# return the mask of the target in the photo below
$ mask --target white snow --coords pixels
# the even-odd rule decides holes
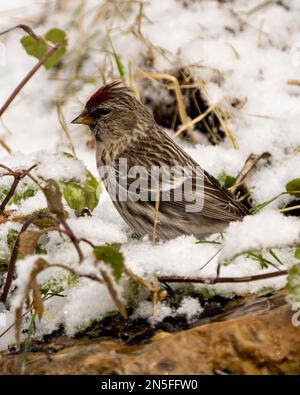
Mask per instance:
[[[190,320],[196,316],[201,314],[204,310],[203,308],[197,299],[190,297],[185,297],[182,301],[180,306],[177,310],[177,314],[185,315],[186,316],[188,320]]]
[[[130,318],[134,319],[139,318],[149,319],[150,324],[154,324],[163,321],[163,319],[167,317],[168,316],[174,316],[175,312],[174,310],[163,302],[158,302],[155,307],[154,311],[152,302],[148,301],[142,301],[139,305],[135,310],[133,315]]]
[[[297,219],[289,217],[285,217],[281,214],[275,211],[269,209],[254,216],[248,216],[244,218],[242,222],[232,222],[227,229],[224,238],[223,248],[220,255],[221,259],[229,258],[240,252],[252,249],[271,248],[278,246],[284,246],[299,241],[300,231],[300,221]]]

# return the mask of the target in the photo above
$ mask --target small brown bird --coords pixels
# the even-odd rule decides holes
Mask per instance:
[[[96,141],[96,158],[98,168],[110,167],[115,176],[115,186],[111,177],[105,177],[104,183],[118,211],[128,225],[140,236],[151,235],[155,226],[157,236],[161,239],[169,239],[183,234],[194,235],[199,239],[203,238],[213,233],[222,232],[230,221],[240,220],[248,213],[247,209],[225,188],[220,185],[218,181],[199,166],[188,154],[169,137],[155,121],[150,111],[139,100],[135,98],[130,90],[118,82],[113,82],[102,87],[95,92],[87,102],[83,111],[72,123],[89,125]],[[144,184],[135,190],[140,194],[136,199],[136,194],[128,193],[127,198],[121,198],[121,192],[128,192],[138,177],[130,170],[137,166],[145,170],[143,176],[139,175]],[[170,176],[167,182],[163,181],[161,175],[154,188],[149,185],[149,179],[153,178],[151,172],[154,166],[163,169],[162,174]],[[178,169],[192,169],[189,174],[185,170],[178,177]],[[120,163],[126,161],[127,166],[125,172],[121,167]],[[184,193],[176,193],[183,189]],[[165,191],[169,192],[165,199]],[[170,170],[176,168],[175,172]],[[191,187],[184,189],[187,185]]]

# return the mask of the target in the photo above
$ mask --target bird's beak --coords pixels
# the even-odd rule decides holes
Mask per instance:
[[[81,114],[71,121],[71,123],[76,124],[85,124],[91,126],[95,123],[95,121],[87,112],[83,111]]]

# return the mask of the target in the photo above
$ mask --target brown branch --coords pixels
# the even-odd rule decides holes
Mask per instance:
[[[93,243],[89,240],[85,238],[81,238],[77,240],[80,242],[83,242],[87,244],[94,249],[96,247],[94,243]]]
[[[6,279],[0,299],[1,302],[5,303],[12,283],[14,276],[16,263],[18,256],[20,241],[20,237],[23,232],[25,232],[32,223],[39,219],[45,218],[49,217],[49,214],[45,213],[39,213],[31,216],[23,225],[15,241],[11,255],[10,260],[8,267],[7,275]]]
[[[14,171],[5,165],[1,164],[0,163],[0,168],[4,169],[4,170],[8,171],[8,172],[13,174],[14,172]]]
[[[77,238],[63,216],[57,215],[57,218],[61,224],[64,228],[74,246],[77,251],[79,257],[79,261],[82,262],[84,258],[84,256],[79,244],[80,242],[79,238],[78,240]]]
[[[2,202],[0,206],[0,213],[4,213],[3,212],[6,206],[14,194],[17,187],[20,181],[20,178],[15,176],[14,175],[14,180],[12,184],[10,189]]]
[[[6,206],[10,200],[12,198],[19,183],[31,170],[37,166],[38,165],[34,165],[29,168],[30,169],[17,171],[11,173],[10,175],[14,177],[14,180],[12,184],[10,189],[7,194],[0,206],[0,215],[4,211]],[[5,168],[7,166],[1,165],[1,167]]]
[[[92,274],[85,274],[79,273],[75,270],[70,267],[66,266],[62,264],[58,264],[54,263],[56,264],[48,264],[47,268],[51,268],[55,267],[63,269],[67,271],[75,276],[83,278],[87,278],[94,281],[99,282],[100,284],[104,284],[103,283],[102,279]]]
[[[7,154],[11,154],[12,152],[12,150],[4,140],[5,139],[0,138],[0,145],[9,153]]]
[[[186,283],[200,283],[204,284],[211,285],[219,283],[237,283],[248,282],[266,279],[286,275],[288,274],[288,270],[279,271],[250,276],[236,277],[218,277],[214,278],[196,277],[174,276],[159,276],[158,279],[161,282]]]
[[[18,28],[22,29],[23,30],[29,35],[33,38],[38,41],[44,41],[40,36],[36,35],[32,29],[27,25],[23,24],[20,24],[13,27],[1,32],[0,35],[0,36],[10,32]]]
[[[111,278],[110,277],[105,271],[100,269],[100,272],[102,276],[103,280],[103,282],[106,286],[110,294],[120,313],[123,318],[126,319],[128,318],[125,306],[123,304],[122,299],[121,301],[118,294],[116,291]]]
[[[25,232],[32,223],[39,219],[46,218],[52,218],[60,222],[64,229],[63,231],[58,228],[51,228],[47,231],[60,231],[64,233],[69,237],[77,251],[79,258],[81,263],[84,257],[81,249],[79,245],[80,240],[78,240],[69,226],[66,222],[65,219],[56,215],[45,213],[39,213],[33,215],[25,221],[15,241],[11,255],[10,261],[8,267],[7,275],[3,290],[0,299],[1,302],[5,303],[14,277],[16,263],[18,256],[21,236],[23,232]],[[102,281],[95,276],[85,275],[83,276],[91,279],[95,281]],[[74,274],[79,275],[75,272],[74,270]]]
[[[52,47],[50,47],[46,53],[27,74],[17,86],[13,91],[0,109],[0,118],[18,94],[26,84],[46,61],[49,57],[55,53],[64,43],[65,42],[64,40]]]

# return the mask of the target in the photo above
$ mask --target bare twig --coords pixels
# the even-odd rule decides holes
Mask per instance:
[[[160,188],[159,181],[158,179],[158,184],[156,198],[154,212],[154,219],[153,228],[152,245],[154,245],[156,241],[156,239],[157,227],[159,210],[160,200]]]
[[[238,189],[255,166],[259,160],[269,158],[271,155],[267,152],[264,153],[260,155],[250,154],[245,163],[243,167],[237,177],[233,186],[228,189],[234,194],[236,193]]]
[[[212,109],[213,113],[215,114],[219,121],[230,144],[233,148],[238,149],[239,147],[238,143],[233,133],[228,126],[225,120],[224,120],[220,110],[219,109],[217,105],[216,107]],[[206,84],[204,80],[200,80],[199,82],[199,86],[201,90],[201,92],[205,97],[209,104],[210,100],[206,86]]]
[[[30,26],[24,24],[20,24],[13,27],[1,32],[0,35],[0,36],[10,32],[18,28],[22,29],[23,30],[29,35],[33,38],[38,41],[40,41],[44,42],[44,41],[40,36],[36,35],[32,29],[31,30]]]
[[[169,88],[174,90],[178,106],[178,110],[181,121],[183,126],[187,125],[186,129],[191,139],[194,140],[193,133],[191,129],[191,125],[188,124],[189,120],[184,102],[184,98],[182,93],[180,87],[178,79],[174,76],[166,73],[152,72],[147,72],[141,69],[139,73],[138,71],[135,75],[136,78],[147,78],[154,81],[161,80],[166,80],[171,82]]]
[[[1,302],[5,303],[12,283],[15,271],[15,268],[19,250],[20,238],[21,234],[27,230],[30,225],[34,222],[39,219],[45,218],[49,218],[49,214],[45,213],[39,213],[37,214],[33,214],[23,225],[15,241],[11,255],[10,260],[8,267],[7,275],[3,290],[0,299]]]
[[[0,109],[0,118],[18,94],[26,84],[46,61],[46,60],[58,50],[62,44],[63,43],[60,43],[53,47],[49,48],[47,52],[27,74],[17,86],[8,98]]]
[[[34,33],[32,29],[28,25],[20,24],[4,31],[0,33],[2,35],[11,31],[17,28],[20,28],[27,32],[28,34],[36,40],[41,41],[47,45],[48,45],[49,49],[44,55],[36,64],[26,75],[22,80],[17,86],[5,102],[0,109],[0,118],[18,94],[26,84],[33,76],[38,70],[47,60],[50,56],[54,54],[60,47],[66,43],[66,40],[64,39],[60,42],[54,46],[52,46],[46,42],[40,37]]]
[[[211,285],[218,283],[238,283],[255,281],[267,279],[285,275],[289,274],[287,269],[279,271],[250,276],[234,277],[217,277],[213,278],[201,277],[196,277],[174,276],[159,276],[158,279],[161,282],[188,283],[200,283],[204,284]]]
[[[15,175],[14,180],[9,191],[2,202],[0,206],[0,213],[4,213],[3,212],[6,206],[14,194],[17,187],[19,183],[20,179],[20,178],[16,176]]]
[[[27,169],[28,170],[21,170],[13,172],[10,168],[11,175],[14,177],[14,180],[9,191],[8,192],[0,206],[0,215],[4,211],[6,206],[14,194],[17,187],[20,181],[27,175],[28,175],[31,170],[37,166],[36,164]],[[1,166],[1,167],[6,168],[6,166],[2,165]]]
[[[71,134],[67,125],[64,114],[62,110],[61,102],[57,101],[56,104],[58,119],[63,130],[69,143],[69,145],[73,155],[76,157],[76,154],[75,147],[72,140]]]
[[[84,258],[84,256],[79,244],[80,242],[79,238],[78,240],[77,238],[70,227],[67,223],[64,217],[60,216],[57,216],[58,219],[61,224],[64,228],[74,246],[77,251],[79,257],[79,261],[82,262]]]
[[[54,263],[56,264],[48,264],[47,268],[51,268],[55,267],[63,269],[74,275],[74,276],[87,278],[93,281],[98,282],[102,284],[104,282],[98,276],[91,274],[85,274],[79,273],[75,270],[70,267],[66,266],[67,265],[60,264]]]
[[[300,205],[296,205],[294,206],[283,208],[280,209],[279,212],[289,212],[294,210],[298,210],[300,209]]]
[[[207,110],[192,120],[188,122],[184,125],[175,133],[174,137],[178,137],[181,133],[195,124],[200,122],[201,121],[218,106],[219,103],[214,103],[216,104],[211,105]]]
[[[10,155],[12,151],[11,149],[8,145],[4,140],[3,138],[0,138],[0,144]]]
[[[127,313],[123,303],[122,300],[120,300],[119,296],[115,289],[114,285],[113,285],[111,277],[104,271],[106,270],[100,270],[103,280],[103,282],[106,286],[110,293],[112,298],[114,301],[120,313],[124,319],[127,319]]]

